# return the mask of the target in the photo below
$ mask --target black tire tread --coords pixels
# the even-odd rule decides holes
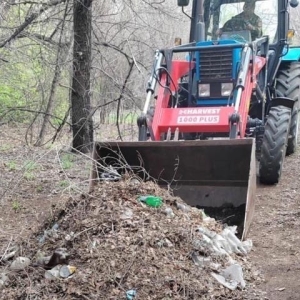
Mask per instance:
[[[261,149],[260,166],[259,168],[260,182],[266,184],[275,184],[279,181],[281,174],[282,167],[286,152],[287,143],[290,124],[291,112],[289,108],[282,106],[277,106],[270,109],[265,127],[265,131],[262,145]]]
[[[276,84],[276,96],[281,97],[287,97],[292,99],[295,101],[295,105],[292,114],[289,132],[289,137],[286,151],[286,155],[291,155],[296,151],[297,145],[297,139],[298,115],[300,96],[300,62],[294,62],[292,63],[283,65],[279,70],[277,75]]]

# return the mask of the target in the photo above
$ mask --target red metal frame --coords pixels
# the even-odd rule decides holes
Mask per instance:
[[[162,74],[158,91],[158,96],[156,102],[154,118],[151,126],[152,128],[154,139],[157,141],[161,139],[161,134],[166,133],[170,127],[173,133],[178,128],[180,132],[200,132],[229,133],[230,128],[229,123],[229,116],[234,113],[234,107],[230,106],[208,107],[174,108],[168,108],[170,96],[170,90],[173,92],[178,88],[178,80],[189,72],[189,69],[194,67],[194,63],[179,60],[172,62],[171,75],[172,80],[169,89],[165,88],[166,84],[167,74],[165,73]],[[256,78],[258,74],[264,66],[266,62],[266,59],[262,57],[255,57],[255,64],[249,66],[246,80],[245,87],[242,93],[240,105],[238,112],[241,118],[240,121],[240,138],[244,138],[246,129],[248,115],[252,92],[257,83]]]

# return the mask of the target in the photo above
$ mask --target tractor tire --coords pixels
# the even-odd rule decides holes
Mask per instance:
[[[277,106],[271,108],[269,112],[265,126],[265,130],[261,150],[261,155],[260,159],[259,172],[260,182],[264,184],[274,184],[278,183],[281,175],[282,167],[286,153],[290,125],[291,113],[291,109],[284,106]]]
[[[299,119],[299,115],[298,110],[299,112],[298,102],[296,102],[292,112],[290,128],[287,147],[286,154],[286,155],[290,155],[296,152],[297,146],[298,135]]]
[[[281,67],[278,72],[276,82],[276,97],[287,97],[294,100],[295,102],[292,114],[289,132],[288,144],[287,145],[286,155],[291,155],[296,151],[297,145],[297,140],[299,121],[299,117],[298,110],[299,112],[300,90],[300,62],[296,62],[288,64]]]

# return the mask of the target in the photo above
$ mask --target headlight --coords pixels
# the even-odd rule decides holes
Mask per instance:
[[[198,87],[198,91],[199,97],[209,97],[210,95],[210,84],[199,84]]]
[[[231,83],[222,83],[221,88],[221,95],[224,96],[230,96],[231,93],[233,88],[233,84]]]

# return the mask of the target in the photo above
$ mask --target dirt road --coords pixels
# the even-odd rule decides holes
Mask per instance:
[[[267,299],[274,300],[296,300],[300,299],[300,262],[299,258],[300,240],[299,230],[300,226],[300,182],[299,178],[300,160],[300,150],[298,153],[286,158],[281,180],[279,184],[275,186],[259,186],[257,192],[257,196],[254,221],[250,230],[249,238],[253,239],[254,245],[254,249],[250,255],[250,259],[261,272],[266,281],[259,285],[259,288],[267,293]]]

